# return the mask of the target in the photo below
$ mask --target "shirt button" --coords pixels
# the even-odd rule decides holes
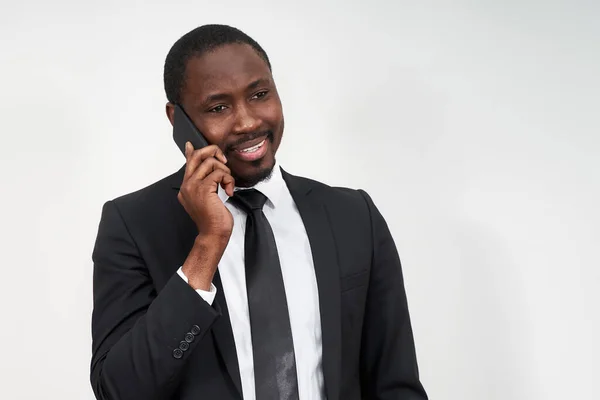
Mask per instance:
[[[189,345],[188,342],[184,341],[181,341],[179,345],[179,349],[185,352],[186,351],[189,349]]]
[[[173,350],[173,357],[177,359],[181,359],[183,355],[183,351],[181,349],[177,348],[178,349]]]
[[[194,325],[191,330],[191,333],[195,336],[199,335],[201,331],[200,327],[198,325]]]
[[[188,332],[185,336],[185,340],[188,344],[189,343],[193,342],[194,338],[195,338],[194,335]]]

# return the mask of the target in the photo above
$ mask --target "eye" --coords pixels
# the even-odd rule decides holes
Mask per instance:
[[[251,97],[251,99],[258,99],[262,98],[268,94],[268,92],[267,90],[263,90],[258,92]]]
[[[224,111],[227,107],[223,105],[217,105],[209,110],[209,112],[216,113],[220,113]]]

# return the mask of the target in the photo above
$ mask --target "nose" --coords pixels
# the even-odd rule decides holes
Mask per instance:
[[[258,130],[261,124],[261,120],[255,115],[250,107],[246,104],[242,104],[237,106],[235,110],[235,122],[234,126],[232,130],[234,134],[245,134],[254,132]]]

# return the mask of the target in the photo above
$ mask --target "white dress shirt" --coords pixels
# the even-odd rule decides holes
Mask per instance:
[[[273,230],[280,260],[290,319],[296,362],[299,391],[300,400],[321,400],[325,398],[322,370],[322,339],[317,285],[310,245],[306,231],[295,203],[285,183],[278,165],[276,164],[271,178],[257,184],[254,188],[264,194],[268,199],[263,211]],[[220,186],[217,194],[232,213],[234,220],[232,235],[218,267],[231,322],[240,370],[243,398],[247,400],[256,400],[251,336],[245,274],[244,253],[246,214],[231,204],[228,196]],[[197,290],[200,296],[212,306],[217,288],[212,284],[210,291]],[[178,274],[188,282],[180,267]]]

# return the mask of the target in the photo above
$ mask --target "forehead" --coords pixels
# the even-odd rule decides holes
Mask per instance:
[[[271,74],[267,64],[252,47],[246,44],[228,44],[217,48],[200,56],[190,58],[186,66],[186,80],[183,93],[186,98],[188,94],[197,95],[215,91],[226,92],[245,87],[248,83],[260,78],[270,78]]]

